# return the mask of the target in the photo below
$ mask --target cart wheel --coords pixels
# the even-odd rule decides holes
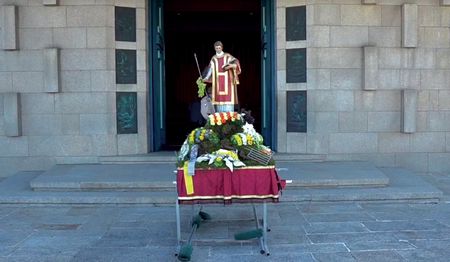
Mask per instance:
[[[271,232],[271,229],[269,228],[267,228],[267,232]]]
[[[270,256],[270,253],[266,253],[266,256]]]
[[[260,251],[260,255],[261,253],[262,255],[265,254],[265,251],[261,249]]]

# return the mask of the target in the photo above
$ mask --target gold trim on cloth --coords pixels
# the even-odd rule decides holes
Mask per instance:
[[[200,200],[219,199],[230,200],[234,198],[235,199],[255,199],[274,198],[279,198],[279,195],[276,195],[270,194],[268,195],[237,195],[225,196],[221,195],[211,196],[202,196],[182,197],[178,197],[178,200]]]
[[[219,77],[222,76],[224,77],[224,90],[220,90],[220,88],[218,91],[219,95],[228,95],[229,86],[227,85],[229,84],[228,81],[228,72],[226,71],[224,72],[220,72],[216,75],[218,75],[218,80],[220,81],[220,79]]]
[[[234,170],[238,170],[253,169],[275,169],[275,166],[247,166],[245,167],[238,167],[240,168],[235,167]],[[196,170],[228,170],[228,168],[196,168]],[[182,170],[184,169],[179,167],[178,170]]]

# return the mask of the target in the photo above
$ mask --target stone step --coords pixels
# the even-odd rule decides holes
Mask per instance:
[[[104,165],[96,164],[74,165],[58,165],[40,175],[29,183],[31,188],[36,191],[155,191],[175,191],[175,186],[172,182],[176,180],[175,164],[161,163],[141,164],[128,165],[116,164]],[[381,187],[388,185],[389,179],[377,168],[366,162],[340,162],[300,163],[279,161],[276,166],[282,179],[291,180],[287,187],[334,187],[357,186]]]
[[[443,193],[425,181],[418,175],[406,170],[398,168],[383,168],[382,171],[389,178],[390,182],[389,186],[377,188],[359,188],[351,187],[329,188],[299,188],[291,187],[283,191],[280,201],[285,202],[310,202],[333,201],[403,201],[417,203],[436,203],[443,197]],[[113,192],[109,191],[95,192],[81,192],[67,191],[61,192],[39,191],[33,191],[30,187],[30,181],[38,177],[42,173],[38,172],[21,172],[0,182],[0,204],[111,204],[174,204],[176,200],[176,193],[174,192]]]
[[[163,152],[158,152],[146,154],[131,155],[115,156],[104,156],[98,157],[99,164],[128,164],[151,163],[175,163],[176,161],[175,152],[167,151],[161,151]],[[303,154],[281,153],[274,153],[274,161],[282,161],[305,162],[320,162],[325,161],[327,155],[315,154]]]

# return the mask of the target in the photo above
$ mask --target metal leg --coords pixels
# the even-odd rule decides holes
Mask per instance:
[[[253,210],[256,226],[257,229],[259,229],[261,228],[259,220],[257,216],[257,214],[256,209],[254,203],[252,203]],[[262,237],[260,237],[258,238],[260,247],[260,253],[265,255],[266,251],[264,247],[264,242]]]
[[[260,253],[269,256],[270,254],[267,244],[267,232],[269,231],[268,226],[267,204],[264,200],[263,205],[263,209],[262,226],[260,220],[257,215],[255,204],[253,202],[252,204],[254,216],[256,227],[258,229],[262,229],[263,235],[258,238],[260,247]],[[177,197],[175,206],[176,208],[176,219],[177,241],[177,249],[174,256],[178,256],[182,245],[181,232],[180,206]],[[193,228],[189,237],[188,243],[192,242],[192,237],[196,230]],[[195,213],[195,209],[194,205],[191,205],[193,216]],[[203,210],[203,205],[200,205],[199,212]]]
[[[267,204],[265,200],[263,203],[263,238],[264,250],[266,251],[266,255],[269,256],[270,254],[269,250],[267,246],[267,232],[268,228],[267,221]]]
[[[177,247],[175,255],[177,256],[179,253],[181,246],[181,232],[180,215],[180,209],[178,199],[177,197],[176,202],[176,218],[177,242]]]

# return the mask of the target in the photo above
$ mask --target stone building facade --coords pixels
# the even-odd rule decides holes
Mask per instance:
[[[276,61],[273,73],[276,80],[274,87],[276,105],[272,109],[276,122],[276,138],[272,146],[279,152],[283,152],[325,155],[327,160],[368,160],[379,166],[400,166],[423,172],[449,172],[450,166],[450,0],[274,0]],[[97,163],[99,156],[142,154],[152,151],[148,142],[152,118],[148,115],[149,94],[152,88],[149,73],[153,65],[149,64],[150,0],[0,0],[0,176],[7,176],[19,170],[45,170],[55,164],[74,163]],[[135,133],[117,133],[118,93],[135,93],[137,118]],[[303,91],[306,95],[306,131],[288,131],[289,113],[286,105],[290,92]],[[116,41],[115,34],[116,21],[115,14],[116,7],[129,7],[135,10],[135,41]],[[117,83],[117,50],[132,50],[136,55],[135,67],[136,78],[133,83]],[[286,34],[290,29],[285,15],[293,8],[303,6],[306,11],[306,40],[288,40]],[[291,50],[306,50],[306,81],[291,82],[287,77]]]

